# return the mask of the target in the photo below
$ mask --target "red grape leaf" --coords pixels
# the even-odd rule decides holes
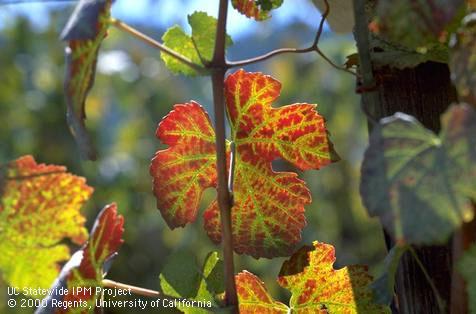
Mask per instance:
[[[274,300],[267,290],[264,284],[260,279],[260,278],[247,271],[243,271],[235,276],[238,298],[239,296],[239,311],[241,314],[256,313],[272,314],[277,313],[288,313],[289,309],[286,305],[278,301]]]
[[[154,180],[154,192],[157,198],[157,205],[170,228],[181,227],[196,219],[199,203],[204,189],[215,186],[217,177],[215,166],[216,155],[215,150],[215,135],[208,115],[198,103],[192,101],[191,103],[174,105],[174,110],[169,113],[159,125],[156,135],[165,144],[169,145],[168,149],[157,152],[151,163],[150,172]]]
[[[310,194],[304,182],[291,172],[274,172],[270,163],[277,158],[283,158],[303,170],[320,168],[338,159],[328,138],[323,119],[315,110],[315,105],[297,104],[276,108],[270,106],[278,96],[281,88],[279,82],[260,73],[248,73],[241,70],[229,75],[225,82],[225,92],[228,111],[232,125],[232,140],[236,145],[234,183],[234,195],[235,205],[232,209],[232,222],[235,252],[260,257],[268,257],[288,255],[299,240],[301,231],[305,225],[304,206],[311,201]],[[157,136],[170,148],[157,152],[152,162],[150,171],[154,181],[154,189],[159,209],[170,227],[174,228],[195,220],[201,195],[205,187],[216,187],[215,136],[208,116],[197,103],[178,105],[159,125]],[[206,232],[215,243],[221,241],[219,210],[214,201],[204,213]]]
[[[278,277],[278,283],[292,293],[289,308],[283,304],[274,300],[267,292],[262,282],[255,276],[247,272],[240,273],[236,277],[236,281],[239,301],[240,313],[359,313],[390,313],[388,307],[373,303],[372,292],[370,288],[371,278],[365,266],[354,265],[335,270],[333,266],[335,259],[335,251],[333,246],[315,241],[312,246],[305,246],[292,255],[290,259],[284,262]]]
[[[84,245],[82,249],[75,253],[71,259],[64,267],[60,275],[52,285],[51,291],[58,291],[62,288],[68,289],[68,293],[63,296],[53,295],[47,296],[43,301],[43,306],[38,309],[37,314],[48,313],[89,313],[94,308],[96,299],[100,296],[95,287],[102,287],[102,281],[105,273],[110,266],[110,261],[114,258],[123,242],[122,235],[124,230],[123,225],[124,221],[123,216],[117,214],[117,207],[114,203],[108,205],[101,211],[97,217],[94,225],[90,234],[90,240]],[[54,298],[60,298],[62,302],[52,302]],[[65,308],[60,304],[68,304],[71,305]],[[83,288],[78,291],[78,287]]]
[[[81,0],[76,7],[61,35],[62,40],[68,41],[68,45],[65,50],[66,58],[66,75],[64,87],[66,96],[67,110],[67,120],[71,131],[74,136],[83,156],[92,160],[96,158],[96,153],[86,129],[85,124],[86,115],[85,110],[85,104],[87,96],[94,83],[97,58],[100,46],[103,40],[107,35],[109,23],[112,0]]]
[[[270,18],[269,12],[273,9],[279,8],[284,0],[232,0],[233,7],[241,13],[249,18],[253,18],[258,21],[261,21]]]
[[[38,287],[47,288],[58,274],[59,267],[58,263],[68,259],[70,255],[68,247],[63,244],[59,244],[63,239],[68,238],[79,245],[87,240],[87,232],[84,226],[85,219],[80,212],[80,208],[89,198],[93,189],[87,185],[84,178],[67,173],[65,167],[53,165],[37,164],[32,156],[24,156],[8,164],[5,176],[4,193],[0,201],[0,265],[4,278],[10,285],[18,287]]]

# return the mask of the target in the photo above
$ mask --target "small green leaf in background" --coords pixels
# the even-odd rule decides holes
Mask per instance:
[[[466,281],[467,285],[467,289],[469,300],[469,307],[470,313],[475,314],[476,312],[476,245],[473,245],[462,257],[457,266],[459,271],[463,276]]]
[[[451,77],[458,90],[459,96],[464,98],[467,101],[471,101],[473,106],[476,106],[476,13],[472,13],[464,18],[463,25],[453,37],[451,42],[452,46],[450,52],[450,59]]]
[[[270,16],[269,12],[274,9],[279,8],[282,4],[283,0],[232,0],[232,4],[234,8],[242,14],[257,21],[267,20]]]
[[[384,268],[382,273],[380,277],[375,280],[371,285],[373,292],[375,302],[382,304],[389,305],[392,301],[394,295],[394,291],[395,279],[396,274],[400,260],[403,254],[408,248],[408,246],[395,245],[388,253],[384,261]]]
[[[223,277],[223,263],[218,257],[218,252],[211,252],[206,258],[203,266],[200,267],[194,255],[186,252],[178,252],[169,257],[166,264],[159,277],[160,286],[163,293],[169,296],[191,300],[202,301],[200,302],[210,301],[213,307],[221,306],[220,297],[224,292]],[[177,308],[185,313],[210,313],[207,309],[192,307],[179,307]]]
[[[187,35],[182,28],[176,25],[168,29],[162,38],[165,45],[175,51],[187,58],[195,64],[201,65],[212,60],[215,43],[215,38],[217,21],[215,17],[210,16],[203,12],[196,12],[188,16],[188,21],[192,29],[192,35]],[[184,64],[178,60],[162,52],[161,57],[169,70],[176,74],[180,73],[193,76],[198,74],[195,70]],[[232,44],[231,36],[227,36],[226,43],[226,47]]]
[[[382,119],[379,125],[372,132],[369,146],[365,154],[363,163],[360,190],[363,202],[371,216],[379,216],[384,226],[398,241],[417,244],[433,244],[444,243],[455,229],[459,227],[463,221],[470,221],[473,217],[473,212],[468,199],[476,197],[476,112],[468,104],[452,105],[442,117],[442,130],[439,137],[427,129],[411,116],[401,113]]]
[[[96,152],[85,126],[86,113],[85,106],[87,96],[94,83],[97,58],[101,43],[106,36],[109,25],[110,11],[112,0],[98,0],[92,1],[80,0],[61,34],[61,39],[69,43],[65,50],[66,58],[66,73],[64,86],[67,106],[67,121],[70,129],[79,147],[82,156],[92,160],[96,159]]]

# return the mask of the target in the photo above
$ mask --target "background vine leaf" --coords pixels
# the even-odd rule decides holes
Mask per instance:
[[[85,106],[86,98],[94,83],[97,59],[98,54],[102,41],[107,35],[109,23],[112,0],[80,0],[61,34],[61,39],[69,43],[65,50],[66,60],[66,74],[64,86],[66,98],[67,110],[67,121],[70,129],[84,157],[93,160],[96,158],[96,152],[85,126],[86,113]]]
[[[476,313],[476,268],[473,266],[476,265],[476,244],[474,244],[463,256],[459,262],[457,266],[459,271],[465,279],[467,284],[467,291],[469,299],[469,309],[472,314]]]
[[[465,8],[465,0],[443,0],[431,1],[419,0],[415,1],[409,0],[398,1],[384,0],[378,2],[377,13],[378,31],[384,38],[407,47],[417,49],[419,48],[428,50],[439,43],[445,43],[449,32],[458,24],[457,20],[461,18]]]
[[[32,156],[24,156],[8,164],[5,177],[4,193],[0,203],[0,269],[4,279],[12,286],[21,288],[26,287],[38,287],[47,288],[58,274],[59,263],[69,259],[70,255],[68,247],[60,242],[67,238],[71,239],[75,244],[83,244],[87,238],[87,232],[84,226],[85,219],[80,212],[80,208],[89,198],[92,193],[93,189],[87,185],[85,179],[66,172],[66,168],[62,166],[37,164]]]
[[[248,73],[241,70],[228,76],[225,82],[225,95],[232,128],[232,140],[236,147],[236,157],[234,191],[235,204],[232,209],[232,225],[235,251],[258,257],[288,256],[301,236],[301,230],[305,226],[304,205],[310,203],[310,194],[304,182],[297,178],[297,174],[289,172],[274,172],[270,164],[274,159],[283,158],[303,170],[321,168],[338,159],[328,138],[323,119],[315,110],[315,105],[301,103],[275,108],[270,106],[279,95],[281,84],[269,76],[258,73]],[[192,103],[177,106],[160,124],[156,135],[170,148],[156,152],[149,171],[154,179],[154,189],[159,210],[171,228],[182,226],[196,219],[198,205],[203,189],[216,186],[215,151],[215,137],[208,116],[198,104]],[[215,200],[204,213],[206,231],[212,240],[218,243],[221,239],[219,211]]]
[[[81,293],[69,293],[63,296],[53,294],[46,297],[43,301],[45,305],[44,307],[39,307],[35,314],[58,313],[94,313],[95,299],[101,295],[96,293],[95,287],[102,287],[102,280],[109,269],[104,269],[111,266],[111,260],[116,256],[119,249],[123,242],[122,235],[124,231],[123,227],[124,219],[122,216],[117,214],[117,205],[113,203],[108,205],[98,214],[91,232],[89,240],[80,250],[76,252],[67,264],[63,268],[60,274],[51,287],[52,291],[58,291],[62,287],[72,291],[73,287],[92,287],[92,290]],[[55,308],[55,303],[51,302],[55,298],[65,302],[74,301],[82,301],[88,306],[61,308]],[[76,303],[70,302],[71,305]]]
[[[269,12],[274,9],[279,8],[282,4],[283,0],[232,0],[232,4],[234,8],[242,14],[250,18],[260,21],[268,19],[270,16]]]
[[[459,96],[476,106],[476,34],[476,14],[473,13],[464,17],[462,25],[454,35],[450,52],[450,59],[451,77],[458,90]]]
[[[408,248],[408,246],[395,245],[388,253],[384,260],[384,264],[382,274],[370,285],[373,291],[375,302],[381,304],[390,305],[394,295],[395,278],[399,263],[402,256]]]
[[[213,56],[213,51],[215,43],[215,37],[217,21],[214,17],[208,15],[204,12],[195,12],[187,17],[192,30],[191,36],[186,34],[182,28],[176,25],[168,29],[163,36],[162,39],[165,45],[170,48],[191,60],[194,64],[203,65],[204,63],[210,62]],[[168,69],[177,74],[181,73],[187,75],[196,75],[200,73],[165,53],[161,53],[161,57]],[[231,37],[227,35],[226,40],[227,47],[232,44]]]
[[[163,293],[169,296],[204,302],[209,301],[214,308],[222,305],[222,297],[224,292],[223,275],[223,263],[219,258],[217,252],[211,252],[205,259],[203,266],[199,266],[194,255],[183,252],[178,252],[171,256],[168,260],[159,277],[160,281],[160,286]],[[211,313],[207,309],[203,309],[194,307],[178,307],[178,309],[185,313]]]
[[[287,306],[274,300],[268,293],[260,279],[248,272],[242,272],[236,276],[237,287],[240,303],[240,312],[249,313],[255,313],[254,309],[258,307],[260,313],[390,313],[389,308],[373,303],[371,290],[369,286],[371,279],[366,267],[357,265],[349,266],[336,270],[332,267],[335,261],[335,252],[333,246],[315,241],[312,246],[304,246],[292,255],[290,259],[284,262],[278,277],[278,283],[292,293],[288,308]]]
[[[373,130],[370,140],[370,145],[365,154],[363,163],[360,190],[363,201],[370,215],[379,217],[386,228],[397,240],[409,243],[424,244],[444,243],[452,232],[464,221],[470,221],[474,216],[469,200],[475,197],[476,185],[476,149],[474,133],[476,135],[476,113],[468,104],[452,105],[442,117],[442,130],[439,137],[426,129],[412,117],[401,113],[382,119],[379,126]]]

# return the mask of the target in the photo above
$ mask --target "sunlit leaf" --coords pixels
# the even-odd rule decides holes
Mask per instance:
[[[476,262],[476,245],[473,245],[463,256],[461,260],[459,261],[457,266],[459,271],[463,276],[466,281],[467,285],[467,289],[469,300],[469,309],[472,314],[476,313],[476,266],[475,268]]]
[[[282,4],[283,0],[232,0],[233,7],[241,13],[250,18],[252,18],[258,21],[261,21],[269,18],[270,16],[269,12],[274,9],[279,8]]]
[[[68,293],[64,295],[52,294],[46,297],[43,301],[43,306],[38,308],[36,314],[57,313],[94,313],[95,303],[96,299],[102,295],[95,288],[102,288],[102,281],[104,276],[111,264],[111,260],[116,256],[119,249],[123,242],[122,237],[124,220],[122,216],[117,214],[117,208],[115,204],[109,204],[101,211],[97,217],[91,232],[89,241],[84,245],[82,249],[76,252],[68,263],[63,268],[61,273],[51,287],[51,291],[58,291],[62,288],[68,289]],[[65,308],[60,304],[69,304],[72,305]],[[54,302],[53,299],[64,302]]]
[[[372,133],[369,147],[366,151],[362,167],[361,186],[361,194],[365,205],[372,216],[379,216],[386,229],[398,240],[410,243],[425,244],[444,243],[455,229],[464,221],[473,219],[473,212],[468,199],[476,195],[476,121],[476,113],[469,105],[454,105],[442,116],[442,130],[439,136],[426,129],[414,118],[405,114],[399,113],[382,120]]]
[[[26,287],[38,287],[47,288],[58,274],[59,268],[59,263],[69,259],[70,255],[68,247],[64,244],[59,244],[67,237],[77,244],[82,244],[87,238],[87,232],[84,226],[85,219],[80,212],[80,208],[89,198],[93,189],[87,185],[84,178],[75,176],[66,172],[66,167],[53,165],[37,164],[32,156],[24,156],[8,164],[5,176],[4,193],[0,201],[0,265],[0,269],[4,278],[10,285],[21,288]]]
[[[154,192],[157,198],[157,205],[169,227],[174,228],[195,221],[201,196],[204,189],[215,186],[217,178],[215,164],[216,157],[215,152],[215,135],[208,115],[198,103],[192,103],[175,105],[173,110],[165,117],[159,125],[156,135],[164,144],[169,145],[169,149],[158,151],[151,163],[150,172],[154,179]]]
[[[450,59],[451,77],[457,88],[460,97],[464,97],[466,101],[471,101],[474,106],[476,106],[476,26],[475,22],[476,17],[476,13],[472,13],[463,19],[463,25],[454,36],[452,43],[452,47],[450,51]]]
[[[310,193],[304,182],[291,172],[274,172],[270,163],[277,158],[284,159],[302,170],[319,169],[338,159],[328,138],[323,119],[315,109],[316,105],[301,103],[276,108],[270,107],[280,94],[281,84],[269,76],[258,73],[249,73],[239,70],[225,79],[225,94],[231,125],[232,140],[236,147],[236,161],[234,183],[234,195],[235,205],[232,209],[233,234],[235,249],[238,253],[245,253],[257,257],[287,256],[291,253],[295,244],[300,241],[302,229],[305,225],[304,206],[311,201]],[[205,227],[210,237],[217,243],[221,240],[218,205],[214,202],[205,212]]]
[[[206,258],[202,267],[199,266],[194,256],[188,253],[180,252],[170,256],[160,276],[160,285],[163,293],[170,296],[180,298],[185,298],[191,301],[200,301],[204,308],[182,306],[178,306],[178,309],[185,313],[211,313],[207,309],[211,310],[212,307],[217,307],[221,304],[220,295],[224,293],[223,262],[218,258],[218,253],[214,252],[210,253]]]
[[[86,158],[92,159],[96,159],[96,153],[86,129],[85,124],[86,114],[85,105],[87,96],[94,83],[98,51],[103,40],[106,37],[109,23],[112,0],[80,0],[76,7],[61,35],[61,39],[68,42],[65,52],[66,54],[66,72],[64,88],[65,89],[67,108],[67,119],[69,127],[77,142],[81,152]]]
[[[373,303],[371,290],[369,286],[371,279],[365,266],[352,265],[337,270],[332,267],[335,261],[335,252],[333,246],[315,241],[312,246],[306,246],[297,251],[290,259],[284,262],[278,277],[278,283],[291,292],[291,298],[288,307],[280,302],[276,301],[270,296],[261,280],[249,272],[242,272],[236,276],[236,281],[239,300],[240,313],[389,313],[389,308]]]
[[[263,282],[255,275],[247,271],[243,271],[235,276],[238,297],[239,299],[239,310],[241,314],[254,313],[264,313],[268,314],[281,313],[288,313],[288,307],[284,304],[278,301],[274,300],[267,290]]]
[[[228,112],[231,119],[232,139],[236,147],[234,182],[234,205],[232,209],[232,225],[235,251],[258,257],[288,256],[301,236],[301,230],[305,226],[304,205],[310,203],[310,194],[304,182],[291,172],[274,172],[270,163],[277,158],[283,158],[303,170],[318,169],[338,159],[328,138],[323,119],[315,110],[315,105],[305,104],[296,104],[275,108],[270,106],[278,96],[281,88],[279,82],[260,73],[248,73],[241,70],[229,75],[225,82],[225,92]],[[216,186],[215,137],[208,116],[198,104],[193,103],[177,106],[159,125],[157,136],[170,148],[158,152],[152,161],[150,172],[154,179],[154,189],[159,208],[170,227],[182,226],[195,220],[201,195],[205,188]],[[204,213],[206,231],[214,242],[221,242],[219,211],[215,200]]]
[[[188,16],[188,21],[192,29],[192,35],[187,35],[182,28],[176,25],[168,29],[162,38],[165,45],[187,58],[192,62],[198,65],[201,65],[212,60],[215,43],[215,38],[217,21],[215,17],[210,16],[203,12],[196,12]],[[187,75],[194,75],[199,74],[192,68],[167,54],[162,52],[161,57],[168,69],[174,73],[181,73]],[[226,42],[227,46],[232,44],[231,38],[227,35]]]

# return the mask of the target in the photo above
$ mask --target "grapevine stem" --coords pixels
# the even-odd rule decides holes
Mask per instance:
[[[188,58],[173,50],[161,43],[142,33],[134,28],[121,21],[117,19],[111,18],[110,22],[114,26],[119,29],[128,33],[141,40],[149,45],[154,47],[158,49],[164,53],[174,58],[198,72],[204,72],[205,68],[195,63]]]
[[[215,43],[213,58],[210,64],[212,71],[212,82],[215,118],[216,147],[218,183],[218,188],[217,195],[220,212],[222,241],[224,265],[224,274],[226,298],[226,304],[233,307],[236,313],[238,302],[234,271],[232,230],[231,217],[231,196],[228,189],[227,178],[228,180],[227,170],[225,115],[224,86],[224,80],[227,67],[225,58],[226,24],[228,5],[228,0],[220,0]]]
[[[159,298],[163,300],[174,301],[188,301],[188,305],[189,304],[194,307],[198,307],[209,308],[205,306],[198,306],[202,304],[197,304],[197,302],[193,302],[193,300],[189,300],[185,298],[179,298],[163,294],[158,291],[144,288],[131,285],[114,281],[113,280],[103,279],[102,283],[104,287],[122,290],[128,290],[132,293],[143,296],[154,298]]]
[[[336,64],[328,57],[322,52],[318,46],[319,41],[323,31],[325,21],[330,11],[330,8],[327,0],[324,0],[325,5],[325,9],[322,14],[321,18],[316,34],[315,38],[313,42],[309,47],[305,48],[281,48],[277,49],[256,57],[248,59],[237,61],[229,61],[227,64],[228,68],[238,67],[247,65],[263,61],[271,58],[277,55],[289,53],[302,53],[315,52],[323,58],[327,62],[333,67],[337,69],[348,73],[357,77],[356,73],[344,67],[342,67]]]

